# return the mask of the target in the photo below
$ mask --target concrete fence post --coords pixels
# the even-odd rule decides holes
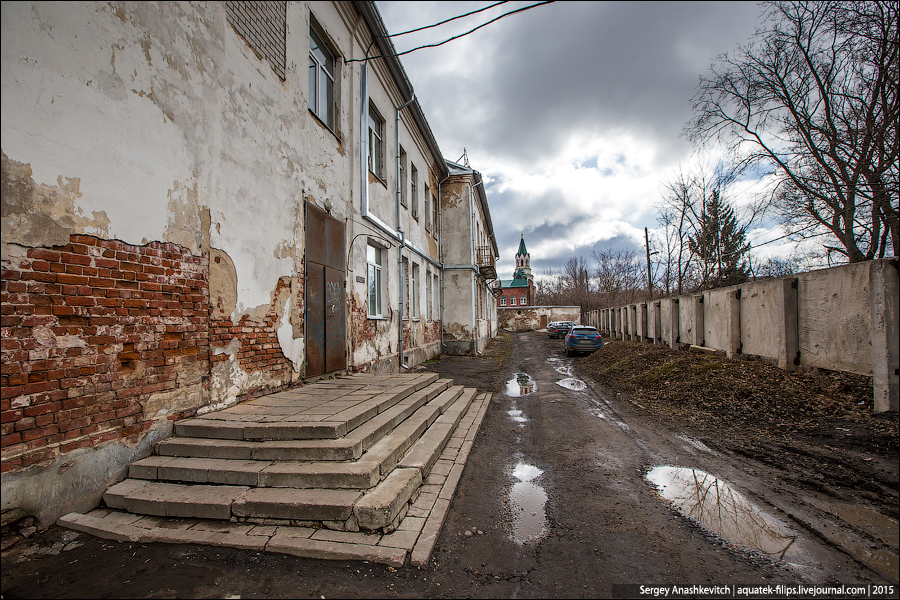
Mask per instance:
[[[898,383],[900,364],[900,349],[898,315],[898,302],[900,302],[900,283],[898,283],[898,269],[900,261],[895,258],[872,261],[870,269],[870,299],[872,327],[873,404],[875,412],[896,411],[900,408],[900,387]]]
[[[657,344],[661,342],[662,331],[661,326],[661,301],[654,302],[653,319],[653,329],[654,327],[653,340],[654,344]]]
[[[693,339],[689,342],[697,346],[704,346],[705,331],[704,308],[704,298],[702,294],[692,296],[692,306],[694,317],[694,332]]]
[[[727,332],[726,349],[726,357],[730,359],[735,359],[742,353],[741,340],[740,314],[741,290],[739,289],[727,293],[725,311]]]
[[[669,344],[671,349],[677,349],[680,339],[680,314],[679,299],[675,298],[671,299],[670,312],[670,337]]]
[[[798,290],[799,280],[795,278],[784,278],[776,281],[776,312],[778,335],[778,364],[779,368],[790,371],[795,371],[800,363],[799,338],[799,323]]]
[[[648,303],[642,303],[638,305],[638,336],[641,342],[646,342],[648,337]]]
[[[629,326],[629,339],[634,342],[637,338],[636,317],[636,305],[633,304],[628,306]]]

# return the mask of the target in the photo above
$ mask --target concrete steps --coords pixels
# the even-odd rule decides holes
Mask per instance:
[[[332,556],[343,543],[358,546],[380,562],[396,563],[397,548],[404,547],[404,559],[411,552],[437,502],[441,488],[451,481],[454,489],[475,433],[491,397],[438,378],[433,374],[390,376],[356,375],[252,400],[235,407],[176,424],[176,436],[158,444],[154,455],[131,464],[129,478],[106,491],[104,513],[65,516],[59,524],[112,539],[133,538],[167,541],[174,527],[173,519],[204,523],[202,532],[175,538],[195,538],[222,545],[257,546],[266,531],[265,549],[319,558]],[[374,550],[368,546],[376,537],[393,550]],[[209,536],[210,522],[219,522],[222,528]],[[124,522],[140,523],[135,530],[121,528]],[[437,511],[444,515],[450,500]]]

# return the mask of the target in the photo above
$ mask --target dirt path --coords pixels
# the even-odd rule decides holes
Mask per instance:
[[[844,584],[890,582],[817,531],[829,522],[809,507],[831,502],[780,480],[766,463],[716,450],[675,428],[646,418],[625,399],[613,399],[591,386],[579,391],[557,384],[565,379],[580,380],[575,360],[563,357],[562,342],[538,333],[507,334],[490,345],[482,359],[447,357],[423,367],[495,395],[483,423],[427,571],[355,562],[333,563],[221,548],[110,543],[54,527],[3,552],[2,598],[31,597],[527,597],[610,597],[614,584]],[[660,498],[645,476],[647,468],[665,465],[688,467],[715,475],[789,527],[796,539],[786,561],[736,547],[685,519]],[[515,374],[527,373],[536,390],[523,396]]]

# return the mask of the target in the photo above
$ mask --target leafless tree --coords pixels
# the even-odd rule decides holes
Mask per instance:
[[[835,241],[823,243],[827,250],[842,253],[850,263],[895,254],[900,244],[898,153],[898,3],[877,0],[866,2],[765,2],[767,26],[757,31],[751,44],[716,59],[711,76],[701,78],[699,90],[693,101],[695,115],[685,131],[694,142],[723,141],[746,166],[773,167],[779,183],[774,196],[783,223],[794,236],[825,235]]]
[[[755,279],[775,278],[788,276],[797,272],[798,262],[796,258],[790,257],[788,258],[770,258],[758,265],[754,272]]]
[[[634,249],[609,249],[600,251],[593,251],[592,255],[596,263],[594,272],[597,283],[597,289],[602,301],[597,303],[606,306],[631,303],[635,302],[639,296],[647,296],[646,276],[646,266],[643,259],[644,253]]]

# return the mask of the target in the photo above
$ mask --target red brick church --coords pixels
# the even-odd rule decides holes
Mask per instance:
[[[532,306],[534,302],[534,285],[530,265],[530,255],[527,251],[523,233],[517,254],[515,255],[516,269],[511,280],[500,280],[501,292],[497,300],[499,308],[515,308],[525,306]]]

